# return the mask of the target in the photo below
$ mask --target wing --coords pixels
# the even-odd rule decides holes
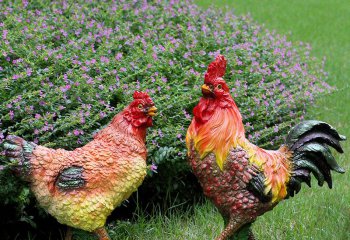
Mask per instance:
[[[247,186],[247,189],[255,195],[262,203],[266,203],[271,201],[272,199],[272,194],[270,190],[266,195],[265,192],[265,188],[266,188],[265,184],[266,178],[263,172],[259,171],[253,164],[252,166],[253,170],[256,174],[256,175],[252,177]]]
[[[65,191],[82,188],[86,185],[86,181],[83,176],[84,170],[84,168],[80,166],[70,166],[60,171],[56,179],[55,184],[58,189]]]

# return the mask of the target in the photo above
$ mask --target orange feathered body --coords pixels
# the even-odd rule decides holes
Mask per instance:
[[[30,183],[30,186],[40,205],[61,223],[76,228],[99,233],[104,226],[107,218],[111,212],[134,192],[143,181],[147,171],[146,160],[147,152],[145,142],[147,127],[152,126],[152,118],[157,110],[147,93],[135,92],[133,101],[121,112],[115,116],[109,124],[95,135],[93,140],[84,146],[71,151],[60,149],[53,149],[34,144],[16,136],[9,135],[5,144],[6,155],[16,162],[15,171]]]
[[[113,120],[119,124],[112,124],[96,135],[93,141],[84,146],[73,151],[67,151],[63,149],[56,150],[37,145],[32,154],[31,163],[31,177],[30,175],[31,188],[40,204],[45,209],[61,223],[78,228],[91,231],[104,226],[106,219],[114,209],[119,204],[130,196],[142,182],[146,174],[146,148],[142,136],[135,135],[132,131],[131,126],[124,122],[120,114]],[[71,167],[81,167],[82,171],[83,186],[75,189],[63,190],[57,185],[57,178],[64,169]]]

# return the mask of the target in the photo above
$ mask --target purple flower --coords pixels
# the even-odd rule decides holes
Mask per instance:
[[[186,52],[183,56],[183,58],[188,59],[189,57],[190,55],[191,57],[191,52]]]
[[[10,120],[13,120],[14,116],[14,112],[11,110],[10,109],[9,114]]]
[[[70,88],[71,90],[71,85],[66,85],[62,87],[60,87],[61,92],[65,92],[69,90]]]
[[[100,59],[101,62],[104,63],[109,63],[110,60],[106,57],[105,56],[101,56]]]
[[[21,76],[17,74],[16,74],[14,75],[13,75],[12,79],[15,80],[19,79],[20,77],[21,79]]]
[[[123,56],[122,53],[117,53],[115,57],[115,59],[119,61],[122,57]]]
[[[4,29],[3,32],[2,36],[3,40],[7,39],[8,30]]]
[[[156,52],[155,51],[152,55],[152,56],[154,60],[158,60],[158,57]]]
[[[80,131],[78,129],[74,129],[76,130],[73,130],[73,134],[76,136],[80,135]]]
[[[154,164],[156,163],[151,162],[153,163],[149,166],[149,170],[152,172],[157,173],[157,167],[158,169],[157,165]]]
[[[32,73],[32,69],[31,68],[27,68],[26,71],[27,76],[31,76]]]
[[[86,72],[88,72],[90,69],[86,66],[82,66],[81,69]]]
[[[186,119],[190,119],[191,118],[190,114],[188,114],[186,110],[183,110],[183,112],[185,116]]]
[[[104,112],[100,112],[99,115],[101,119],[106,117],[106,113]]]

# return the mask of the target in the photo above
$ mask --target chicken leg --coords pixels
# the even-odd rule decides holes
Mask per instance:
[[[65,240],[72,240],[72,231],[71,227],[68,226],[67,229],[65,237]]]
[[[231,235],[233,238],[234,233],[244,224],[238,222],[233,218],[232,217],[228,220],[229,221],[225,220],[225,228],[220,235],[216,240],[226,240],[230,239]]]
[[[232,217],[230,218],[225,218],[224,220],[225,228],[221,234],[216,240],[255,240],[255,238],[251,228],[252,223],[242,224],[238,222],[236,218]]]
[[[99,228],[94,231],[94,233],[98,236],[99,240],[111,240],[105,228],[106,227],[101,227],[103,228]]]

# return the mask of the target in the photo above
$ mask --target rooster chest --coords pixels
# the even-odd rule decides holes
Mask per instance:
[[[228,156],[222,171],[217,165],[215,156],[212,152],[202,159],[199,158],[199,156],[193,148],[192,150],[190,160],[190,164],[203,189],[204,193],[217,207],[222,214],[228,216],[234,213],[243,212],[253,216],[257,214],[260,202],[247,188],[248,185],[255,173],[253,171],[249,162],[249,158],[247,152],[241,148],[234,148],[236,149],[231,149]]]

